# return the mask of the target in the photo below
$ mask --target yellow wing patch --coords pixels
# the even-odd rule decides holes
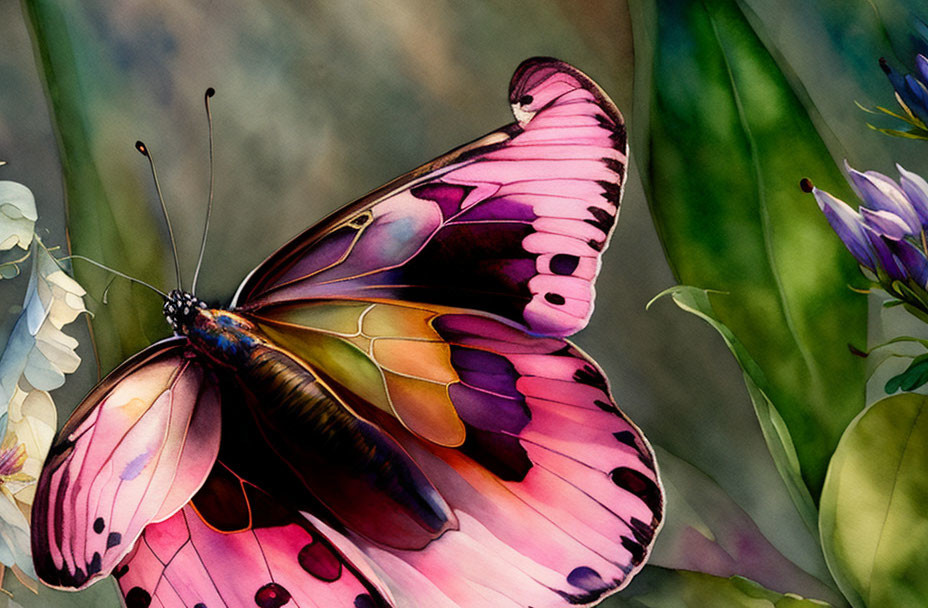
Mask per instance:
[[[460,380],[451,363],[450,347],[429,324],[439,311],[426,308],[379,302],[324,301],[263,311],[255,320],[272,341],[303,359],[310,368],[320,371],[338,386],[331,387],[337,392],[340,387],[393,415],[408,429],[424,439],[445,447],[458,447],[465,441],[465,428],[450,399],[448,386]]]

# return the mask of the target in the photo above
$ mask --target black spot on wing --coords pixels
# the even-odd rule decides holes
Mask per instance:
[[[607,234],[615,222],[615,218],[605,210],[596,206],[591,206],[586,209],[593,217],[593,219],[586,219],[583,221],[599,229],[605,234]]]
[[[602,162],[606,165],[608,169],[612,171],[618,175],[621,175],[624,170],[624,164],[616,159],[612,158],[602,158]]]
[[[643,546],[634,540],[623,536],[621,539],[622,546],[631,553],[632,559],[632,564],[637,565],[643,561],[645,554],[645,550]]]
[[[549,265],[551,272],[558,275],[567,276],[572,274],[578,266],[579,262],[579,257],[574,255],[566,254],[556,254],[551,259]]]
[[[650,479],[638,471],[625,467],[620,467],[611,471],[610,477],[615,485],[633,494],[642,500],[656,516],[654,517],[660,517],[662,513],[662,501],[661,492],[657,485]]]
[[[353,603],[355,608],[376,608],[376,604],[370,595],[365,593],[359,595],[355,598]]]
[[[634,517],[631,517],[629,523],[636,540],[641,544],[646,546],[649,545],[654,536],[655,529],[656,525],[649,525]]]
[[[604,180],[597,180],[597,182],[603,189],[601,196],[606,200],[615,206],[618,207],[620,203],[621,194],[622,190],[620,184]],[[614,223],[615,219],[614,216],[610,216],[611,218],[610,226]]]
[[[563,305],[566,301],[562,295],[550,292],[545,294],[544,299],[550,303],[557,305]]]
[[[311,542],[306,544],[300,551],[298,555],[298,561],[302,569],[316,578],[326,582],[333,582],[339,579],[342,573],[342,567],[341,560],[327,544],[314,538]]]
[[[638,449],[635,436],[631,431],[620,431],[613,434],[614,438],[621,443],[628,446]]]
[[[576,370],[573,376],[575,382],[593,387],[607,394],[609,393],[606,379],[600,371],[591,365],[588,364],[583,367]]]
[[[103,517],[98,517],[93,524],[93,529],[95,533],[99,534],[103,532],[105,528],[105,523]]]
[[[136,586],[136,587],[131,588],[125,597],[126,608],[148,608],[151,604],[152,599],[150,593],[141,587]]]
[[[95,552],[90,563],[88,566],[88,575],[92,576],[100,572],[102,568],[102,558],[99,552]]]
[[[254,599],[256,605],[260,608],[280,608],[287,604],[291,599],[291,595],[289,591],[282,586],[276,583],[271,582],[261,587],[256,593]]]
[[[121,533],[111,532],[107,538],[106,548],[109,549],[119,545],[121,542]]]
[[[572,570],[567,577],[567,582],[572,586],[584,590],[584,593],[576,594],[571,594],[560,591],[557,592],[571,604],[582,605],[593,603],[600,598],[608,591],[615,586],[615,584],[604,581],[599,573],[595,570],[586,566],[580,566]]]

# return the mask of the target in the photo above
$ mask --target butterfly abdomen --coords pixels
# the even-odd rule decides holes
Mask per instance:
[[[318,375],[294,355],[272,343],[252,324],[241,316],[221,310],[203,310],[186,333],[196,348],[224,367],[231,368],[264,440],[314,497],[348,528],[381,543],[400,548],[420,548],[456,524],[453,514],[441,496],[415,463],[393,438],[379,427],[359,417],[341,401]]]

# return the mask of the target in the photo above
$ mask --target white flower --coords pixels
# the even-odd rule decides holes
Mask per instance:
[[[8,250],[16,246],[24,250],[28,248],[33,239],[34,227],[37,217],[35,202],[32,192],[24,186],[18,183],[10,181],[0,181],[0,251]]]
[[[78,341],[61,330],[86,310],[82,298],[86,291],[65,273],[39,239],[32,234],[25,238],[21,232],[15,232],[16,242],[3,238],[6,221],[0,214],[0,243],[16,245],[31,244],[32,270],[23,308],[0,357],[0,563],[11,568],[21,580],[23,575],[35,578],[31,557],[29,519],[37,480],[57,427],[56,409],[49,392],[64,384],[65,374],[75,372],[81,360],[75,351]],[[18,190],[9,186],[13,182],[0,182],[0,212],[3,211],[4,194]],[[32,203],[31,212],[34,221],[34,203],[27,189],[15,183],[29,195],[19,198]]]

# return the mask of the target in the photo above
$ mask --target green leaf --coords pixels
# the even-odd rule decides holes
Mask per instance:
[[[115,578],[111,577],[102,580],[94,584],[78,593],[50,588],[39,584],[37,593],[25,587],[11,575],[7,575],[4,579],[4,589],[12,593],[20,608],[106,608],[124,605],[118,598],[119,594]]]
[[[903,394],[879,400],[855,419],[845,432],[830,464],[821,499],[820,524],[821,538],[827,562],[841,589],[854,606],[889,607],[928,606],[928,510],[928,396]]]
[[[648,198],[664,249],[679,282],[724,291],[731,295],[715,299],[715,315],[736,337],[766,378],[756,386],[755,407],[771,410],[765,423],[781,437],[791,436],[799,471],[812,496],[819,494],[829,458],[845,426],[864,407],[864,363],[848,353],[847,343],[865,343],[867,300],[846,287],[860,280],[855,263],[811,199],[797,188],[800,178],[813,175],[818,186],[851,200],[851,193],[795,91],[734,0],[634,2],[639,100],[636,107],[640,135],[632,144],[642,164]],[[753,370],[745,370],[754,383],[759,375]],[[643,124],[642,113],[650,111],[649,120]]]
[[[766,385],[765,376],[741,342],[725,324],[720,321],[706,290],[685,286],[675,286],[656,296],[654,300],[668,294],[678,307],[703,319],[719,332],[744,372],[744,379],[767,445],[778,471],[785,482],[790,496],[807,526],[814,531],[817,525],[817,512],[811,496],[800,474],[800,465],[790,432],[777,409],[767,396],[762,387]],[[727,293],[718,299],[723,300],[730,297]]]
[[[110,77],[92,33],[93,25],[81,17],[81,13],[49,0],[25,0],[24,7],[31,28],[38,61],[50,102],[57,134],[65,182],[69,234],[72,253],[85,256],[152,283],[161,284],[163,251],[155,221],[144,203],[147,189],[139,183],[145,172],[130,169],[144,167],[144,162],[131,150],[132,132],[121,133],[126,142],[124,159],[116,159],[99,151],[107,149],[100,145],[111,119],[106,102],[117,85]],[[112,278],[105,272],[78,261],[74,265],[76,279],[86,287],[99,365],[104,373],[166,332],[158,298],[121,280],[114,282],[109,290],[108,307],[92,298],[101,298]]]
[[[649,566],[632,582],[629,588],[614,598],[601,603],[601,608],[698,608],[713,607],[736,608],[819,608],[830,605],[820,600],[806,599],[792,593],[781,594],[770,590],[751,580],[741,577],[722,578],[700,572],[662,569]]]
[[[846,605],[840,594],[789,560],[772,545],[745,511],[738,506],[710,477],[695,467],[658,446],[654,445],[668,506],[666,519],[648,561],[650,565],[673,569],[698,571],[722,577],[741,576],[752,579],[772,590],[790,591],[829,601],[834,605]]]
[[[885,386],[885,393],[892,394],[900,390],[905,391],[913,391],[927,383],[928,383],[928,354],[924,354],[913,359],[909,366],[901,373],[891,378],[887,382]]]

